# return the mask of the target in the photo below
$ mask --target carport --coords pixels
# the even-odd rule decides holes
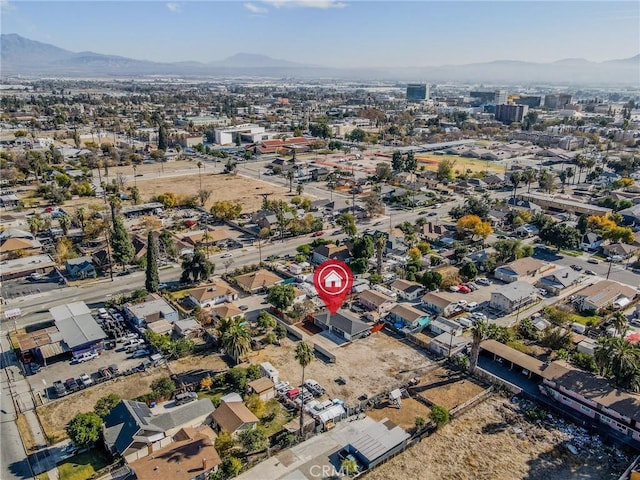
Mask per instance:
[[[34,356],[46,366],[49,359],[68,352],[69,350],[63,341],[63,337],[56,326],[46,328],[37,330],[27,333],[17,335],[15,339],[18,345],[23,362],[29,360],[29,354]]]
[[[535,358],[518,351],[495,340],[490,339],[482,342],[480,346],[481,350],[492,355],[494,361],[501,363],[504,361],[508,362],[510,371],[515,367],[522,369],[522,373],[529,379],[542,380],[542,376],[545,364]]]

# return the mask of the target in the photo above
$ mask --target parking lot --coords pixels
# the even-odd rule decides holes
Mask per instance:
[[[43,274],[41,278],[37,279],[31,279],[27,277],[18,279],[6,280],[2,282],[2,298],[9,300],[20,297],[47,292],[65,287],[65,283],[61,282],[61,277],[57,271],[54,270],[48,274]]]

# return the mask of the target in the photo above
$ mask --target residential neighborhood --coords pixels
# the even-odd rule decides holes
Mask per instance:
[[[640,478],[640,91],[637,86],[551,83],[400,81],[371,76],[362,81],[240,75],[227,78],[156,75],[91,77],[4,74],[0,110],[0,328],[3,443],[0,478],[49,480],[174,478],[179,480],[357,478]],[[495,440],[515,447],[490,466],[480,461]],[[325,261],[345,266],[354,282],[334,272],[314,281]],[[433,472],[412,462],[438,454],[446,457]],[[325,290],[346,290],[337,310],[323,299]],[[14,37],[3,35],[3,51],[15,48]]]

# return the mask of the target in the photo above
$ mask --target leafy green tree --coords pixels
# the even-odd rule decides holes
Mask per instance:
[[[453,180],[453,168],[456,162],[448,159],[442,159],[438,164],[437,172],[436,177],[439,181],[449,181]]]
[[[171,232],[167,230],[162,230],[158,238],[159,242],[159,250],[167,257],[172,259],[177,257],[178,252],[176,247],[174,238]]]
[[[120,402],[120,397],[116,394],[112,393],[108,395],[100,398],[96,403],[94,407],[94,412],[102,418],[105,418],[114,407]]]
[[[376,256],[376,270],[378,275],[381,275],[382,272],[384,252],[386,248],[387,241],[387,237],[381,233],[377,233],[374,240],[374,245]]]
[[[366,132],[360,128],[356,128],[350,132],[349,136],[350,140],[351,140],[355,142],[361,142],[365,140],[366,136]]]
[[[220,432],[215,440],[215,445],[216,450],[222,458],[226,457],[228,452],[234,448],[236,443],[232,436],[227,432]]]
[[[113,258],[115,262],[121,264],[123,268],[132,261],[135,253],[135,249],[126,229],[122,217],[116,216],[114,220],[113,230],[111,232],[111,236],[110,240],[113,253]]]
[[[182,263],[182,269],[181,282],[188,283],[192,280],[193,284],[206,279],[214,272],[214,266],[211,262],[207,260],[205,253],[201,249],[197,249],[193,255],[185,257]]]
[[[576,248],[579,244],[582,237],[581,233],[574,227],[561,223],[556,223],[540,230],[539,236],[541,240],[554,246],[559,250],[562,249],[569,249]]]
[[[406,170],[405,167],[405,160],[401,152],[399,151],[394,151],[392,155],[392,169],[397,172],[403,172]]]
[[[459,271],[461,275],[469,281],[474,279],[477,275],[478,274],[478,270],[476,266],[473,262],[467,262],[461,267]]]
[[[293,304],[295,297],[295,291],[293,285],[287,285],[282,284],[278,285],[275,285],[268,290],[267,297],[267,301],[273,305],[277,309],[281,311],[286,311]]]
[[[223,459],[221,467],[221,471],[224,479],[232,478],[236,477],[242,470],[243,465],[241,460],[233,456],[228,456]]]
[[[168,148],[168,134],[166,126],[163,124],[159,126],[158,133],[158,149],[166,152]]]
[[[449,412],[444,406],[434,405],[431,409],[430,414],[431,418],[436,424],[438,428],[440,428],[448,423],[450,418]]]
[[[404,167],[406,172],[410,172],[412,173],[416,171],[417,169],[417,161],[415,157],[415,155],[413,151],[409,151],[406,156],[405,161]]]
[[[252,452],[264,449],[267,445],[267,439],[265,431],[263,427],[257,426],[256,428],[249,430],[244,431],[240,436],[240,441],[244,449],[248,452]]]
[[[90,447],[92,445],[99,439],[102,428],[102,418],[94,412],[78,413],[66,426],[66,432],[68,436],[78,448]]]
[[[236,361],[236,363],[239,363],[241,357],[249,351],[251,347],[251,335],[245,322],[241,319],[232,319],[229,323],[227,328],[221,336],[220,339],[220,343],[226,353]]]
[[[235,367],[228,370],[225,374],[225,382],[233,389],[241,391],[244,391],[248,382],[247,369],[239,367]]]
[[[374,248],[373,241],[371,236],[362,236],[358,237],[353,237],[353,257],[357,259],[360,258],[370,259],[374,254]]]
[[[345,458],[341,460],[341,464],[340,464],[342,472],[347,475],[355,475],[358,471],[358,467],[357,463],[353,459]]]
[[[350,268],[354,274],[362,274],[368,271],[369,265],[369,261],[365,258],[359,258],[351,261],[350,266]]]
[[[392,172],[389,164],[385,162],[381,162],[376,164],[376,178],[381,182],[388,180],[391,176]]]
[[[439,289],[441,287],[443,278],[439,272],[435,271],[427,271],[422,275],[421,280],[422,285],[424,285],[427,290],[431,291]]]
[[[342,227],[345,234],[352,237],[357,233],[356,221],[354,215],[349,213],[342,213],[336,220],[336,224]]]
[[[314,137],[327,138],[331,136],[332,131],[328,124],[324,122],[314,124],[310,124],[309,127],[310,132]]]
[[[274,317],[265,311],[261,311],[258,316],[257,323],[258,327],[265,331],[271,330],[276,327],[277,323]]]
[[[151,388],[152,392],[156,397],[161,398],[169,398],[176,388],[175,384],[171,378],[167,377],[162,377],[155,380],[151,383]]]
[[[148,232],[147,241],[146,268],[145,287],[148,292],[153,293],[159,291],[159,276],[158,271],[157,250],[156,241],[152,231]]]
[[[302,368],[302,380],[301,385],[304,385],[305,379],[305,368],[310,365],[314,357],[313,349],[306,342],[302,341],[296,346],[295,355],[296,360]],[[304,416],[304,400],[303,398],[300,410],[300,428],[299,435],[303,438],[304,432]]]

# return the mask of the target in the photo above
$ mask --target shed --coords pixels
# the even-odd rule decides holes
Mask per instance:
[[[275,397],[275,385],[273,381],[269,378],[265,377],[261,377],[248,383],[247,385],[251,391],[257,395],[262,401],[267,401]]]

